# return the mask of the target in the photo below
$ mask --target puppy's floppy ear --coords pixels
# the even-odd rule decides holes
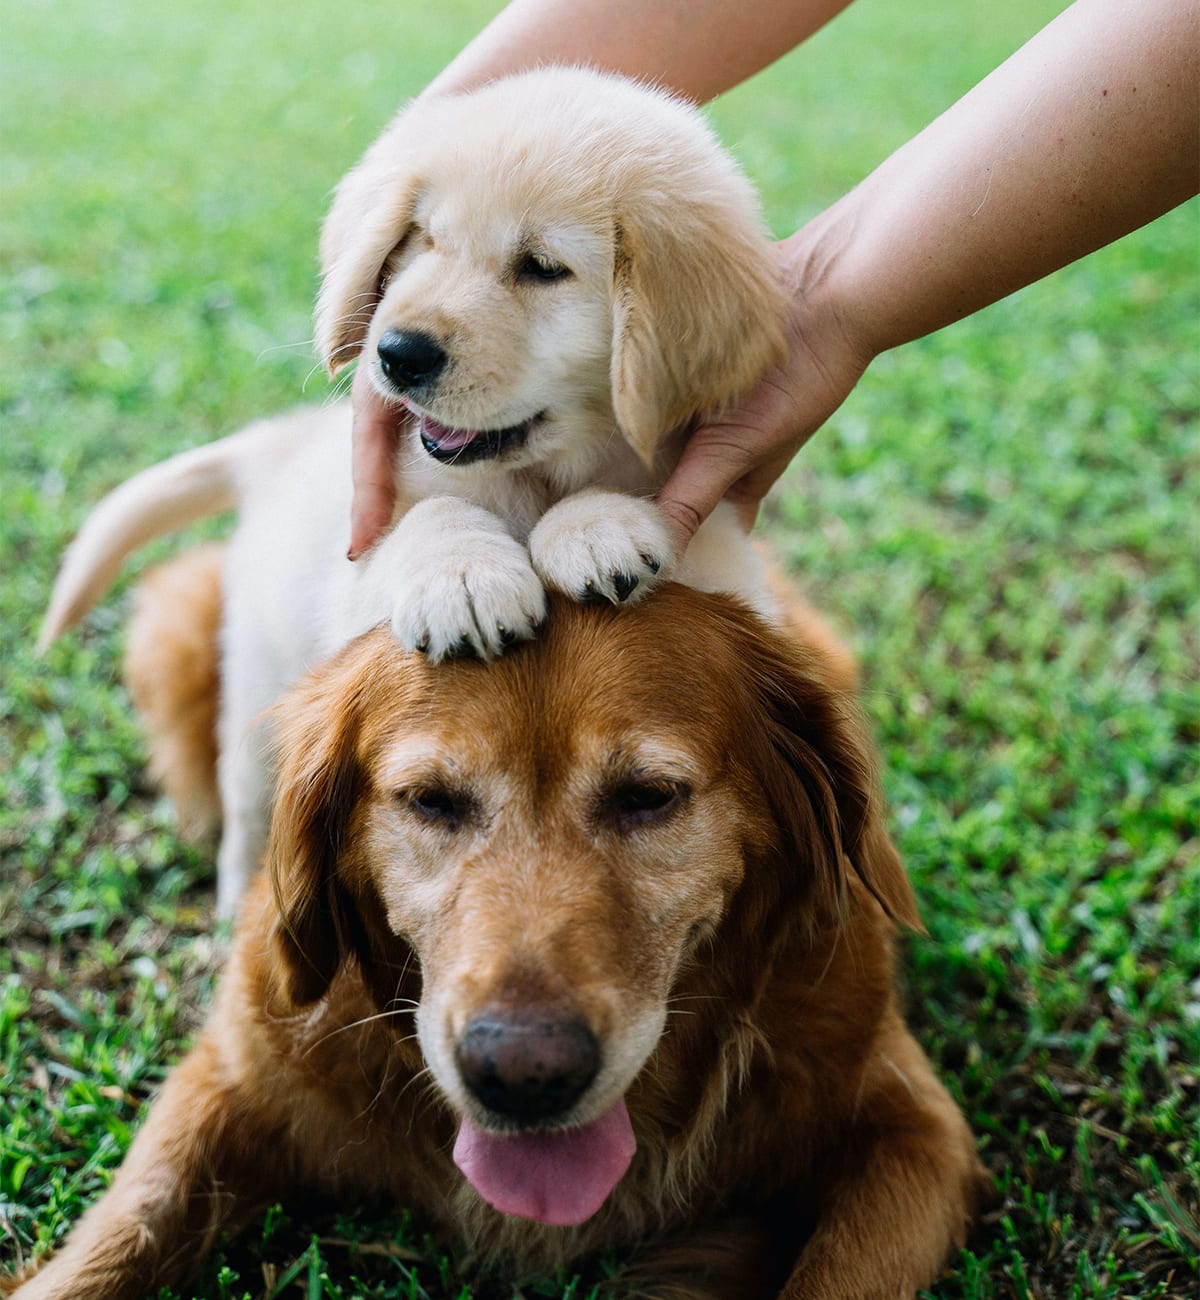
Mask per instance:
[[[318,355],[332,377],[359,354],[381,293],[381,279],[388,256],[404,241],[410,227],[419,186],[411,142],[422,137],[412,121],[415,109],[403,111],[338,186],[320,237],[321,284],[315,314],[315,338]]]
[[[708,202],[651,204],[639,212],[633,207],[619,219],[614,238],[612,397],[618,427],[646,463],[650,462],[662,436],[699,414],[712,412],[750,388],[783,352],[781,320],[784,300],[775,260],[747,185],[729,162],[733,191]]]
[[[304,1006],[322,997],[347,955],[361,950],[361,922],[337,866],[345,829],[364,779],[356,753],[362,703],[355,689],[359,656],[354,645],[293,688],[276,708],[278,772],[266,858],[278,909],[270,931],[270,949],[281,992],[292,1006]]]
[[[910,882],[883,823],[883,798],[872,750],[852,696],[836,687],[837,666],[827,667],[816,654],[777,635],[754,630],[746,642],[746,666],[759,709],[761,741],[755,764],[788,857],[811,864],[813,901],[819,919],[837,918],[844,911],[849,882],[846,868],[851,867],[888,916],[899,925],[918,930],[922,928]]]

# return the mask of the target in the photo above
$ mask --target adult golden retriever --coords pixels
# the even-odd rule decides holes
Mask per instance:
[[[769,616],[771,601],[752,549],[728,507],[717,508],[676,565],[668,530],[651,498],[677,459],[691,417],[718,407],[752,384],[780,348],[780,286],[752,189],[693,108],[658,91],[594,71],[556,68],[511,77],[467,94],[419,101],[403,112],[340,187],[322,235],[323,280],[317,314],[318,349],[334,372],[360,352],[377,386],[410,414],[396,463],[398,506],[395,528],[357,565],[343,558],[351,497],[350,414],[345,405],[268,421],[150,468],[120,487],[93,513],[67,556],[41,636],[46,645],[99,598],[132,548],[206,514],[238,508],[226,580],[220,782],[225,818],[218,876],[218,908],[229,916],[262,855],[272,778],[259,718],[301,674],[371,626],[387,620],[400,643],[437,659],[465,651],[488,659],[533,632],[544,616],[547,587],[578,598],[633,603],[668,573],[693,587],[734,592]]]
[[[510,1281],[609,1249],[635,1253],[618,1294],[699,1298],[899,1297],[929,1283],[964,1235],[982,1175],[967,1125],[902,1021],[893,984],[893,925],[918,923],[909,883],[884,827],[872,753],[856,714],[848,659],[812,615],[795,605],[786,637],[728,599],[668,585],[634,609],[556,603],[544,634],[492,664],[460,659],[435,667],[375,629],[296,685],[278,709],[280,764],[268,852],[269,867],[249,892],[214,1012],[194,1048],[166,1083],[111,1187],[21,1293],[22,1300],[134,1297],[187,1271],[217,1232],[256,1205],[311,1187],[348,1202],[381,1195],[470,1246],[477,1262]],[[143,606],[130,636],[133,686],[178,763],[198,744],[193,668],[176,675],[177,662],[215,629],[217,570],[211,558],[189,557],[186,578]],[[144,687],[181,678],[181,700]]]

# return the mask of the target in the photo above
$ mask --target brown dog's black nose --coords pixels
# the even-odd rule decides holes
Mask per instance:
[[[551,1119],[568,1111],[591,1084],[600,1066],[600,1049],[594,1034],[582,1019],[542,1008],[523,1012],[496,1011],[483,1014],[469,1024],[456,1049],[457,1064],[464,1083],[481,1103],[496,1114],[526,1124]]]
[[[447,354],[434,338],[422,332],[388,330],[380,338],[376,349],[384,375],[399,390],[406,391],[427,386],[437,378],[446,365]]]

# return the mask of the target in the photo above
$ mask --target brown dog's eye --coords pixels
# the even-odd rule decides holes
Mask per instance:
[[[604,800],[605,811],[620,829],[631,829],[653,823],[667,816],[683,803],[689,792],[686,786],[663,782],[629,780],[617,785]]]
[[[397,797],[423,820],[450,830],[458,830],[470,814],[472,806],[470,798],[460,793],[436,787],[399,792]]]
[[[570,277],[572,273],[569,268],[540,254],[528,253],[519,260],[516,270],[518,279],[527,281],[552,282]]]

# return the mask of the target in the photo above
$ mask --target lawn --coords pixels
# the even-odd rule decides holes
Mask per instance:
[[[765,534],[862,655],[868,711],[883,754],[893,830],[914,879],[930,935],[904,944],[903,971],[912,1024],[969,1115],[996,1183],[996,1203],[933,1294],[940,1297],[1158,1297],[1195,1295],[1200,1282],[1200,614],[1196,566],[1200,550],[1200,234],[1196,204],[948,331],[882,358],[788,474],[764,521]],[[152,1091],[198,1024],[216,972],[210,857],[181,843],[145,775],[143,744],[118,680],[126,587],[41,661],[31,646],[59,554],[92,502],[135,469],[271,411],[328,395],[310,345],[317,229],[332,186],[407,93],[417,90],[487,17],[487,4],[271,5],[223,0],[7,0],[3,7],[0,333],[8,360],[0,375],[0,655],[0,1266],[50,1246],[107,1182]],[[713,120],[761,187],[772,228],[783,234],[837,196],[1035,30],[1058,6],[1042,0],[976,8],[864,0],[806,47],[715,106]],[[406,1219],[314,1214],[286,1205],[216,1256],[187,1296],[466,1297],[452,1256],[433,1250]],[[619,1260],[583,1277],[550,1279],[524,1296],[621,1295]]]

